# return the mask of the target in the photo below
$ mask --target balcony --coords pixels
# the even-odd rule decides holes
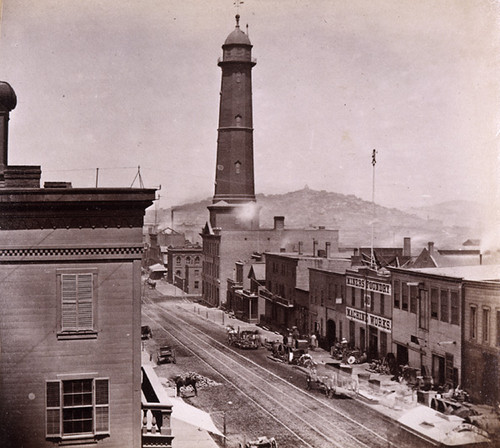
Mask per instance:
[[[173,437],[171,427],[171,423],[172,405],[152,367],[148,366],[142,366],[142,402],[141,406],[142,412],[142,418],[141,427],[142,439],[141,448],[171,448]]]

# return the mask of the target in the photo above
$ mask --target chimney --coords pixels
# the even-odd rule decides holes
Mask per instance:
[[[404,237],[403,244],[403,256],[407,257],[411,257],[411,238],[409,237]]]
[[[274,216],[274,230],[282,230],[284,229],[284,225],[285,217],[283,216]]]
[[[300,241],[298,243],[298,254],[301,255],[302,255],[302,247],[303,243],[304,242]]]
[[[313,257],[317,256],[316,255],[316,248],[318,243],[317,242],[313,237],[313,249],[312,254],[313,252]]]
[[[326,255],[325,253],[326,258],[330,258],[330,248],[331,244],[330,242],[326,242],[325,245],[325,249]]]
[[[431,255],[432,255],[432,254],[434,250],[434,242],[428,242],[428,250]]]

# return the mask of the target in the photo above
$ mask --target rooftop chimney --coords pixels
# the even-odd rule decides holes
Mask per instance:
[[[282,230],[284,229],[284,225],[285,217],[283,216],[274,216],[274,230]]]
[[[326,252],[325,254],[326,258],[330,258],[330,248],[331,244],[330,242],[326,242],[325,245],[325,252]]]
[[[0,146],[1,144],[0,153],[0,173],[3,181],[3,174],[8,164],[8,129],[9,113],[17,106],[17,97],[12,87],[6,82],[0,81]]]
[[[411,238],[409,237],[404,237],[403,244],[403,256],[407,257],[411,257]]]
[[[298,254],[301,255],[302,255],[302,247],[303,243],[304,242],[300,241],[298,243]]]
[[[316,255],[316,248],[318,243],[313,237],[313,257],[317,256]]]
[[[428,250],[430,254],[432,254],[434,250],[434,242],[428,242]]]

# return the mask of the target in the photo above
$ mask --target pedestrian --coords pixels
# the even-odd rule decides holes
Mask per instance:
[[[315,334],[313,332],[310,337],[310,344],[311,350],[315,350],[317,346],[317,339]]]

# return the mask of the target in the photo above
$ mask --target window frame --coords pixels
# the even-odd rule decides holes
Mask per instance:
[[[57,311],[57,337],[59,340],[74,339],[97,339],[98,331],[98,268],[81,268],[62,268],[56,269],[56,289]],[[63,295],[63,276],[74,276],[78,277],[80,275],[92,275],[92,309],[91,313],[92,319],[92,325],[87,327],[65,328],[63,322],[64,318]]]
[[[439,297],[440,309],[440,318],[441,322],[448,323],[450,322],[450,296],[449,291],[450,290],[442,288],[444,289],[440,289]]]
[[[49,440],[55,440],[66,441],[73,440],[86,441],[99,439],[110,435],[110,381],[108,377],[83,376],[73,377],[66,379],[55,379],[45,381],[45,438]],[[85,432],[74,432],[65,434],[64,429],[64,410],[77,409],[78,408],[92,408],[92,430]],[[71,405],[64,404],[64,387],[65,383],[84,381],[91,380],[91,404]]]
[[[401,284],[401,309],[404,311],[409,311],[409,289],[408,284],[406,281],[402,281]]]

